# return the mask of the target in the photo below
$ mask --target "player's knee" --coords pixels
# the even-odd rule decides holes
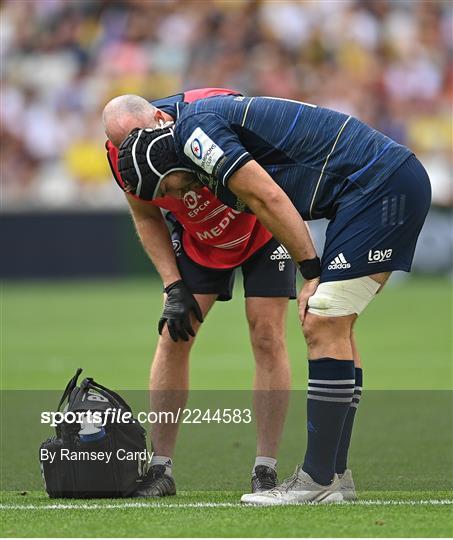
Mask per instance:
[[[308,346],[313,347],[318,345],[324,343],[326,339],[331,339],[334,337],[339,335],[341,329],[340,320],[336,317],[323,316],[323,317],[314,315],[309,312],[306,315],[303,327],[304,336]]]
[[[280,336],[272,335],[258,334],[252,338],[252,342],[257,362],[267,362],[270,360],[273,362],[279,359],[285,348],[284,340]]]
[[[262,359],[262,362],[269,358],[279,357],[285,349],[285,339],[284,332],[279,325],[275,325],[269,320],[265,320],[263,319],[259,321],[249,321],[250,327],[250,335],[253,348],[258,362]]]
[[[195,338],[190,337],[188,341],[183,341],[181,338],[176,342],[171,338],[167,328],[165,327],[159,339],[158,346],[159,353],[165,356],[169,361],[179,361],[187,356],[191,349],[193,345]]]

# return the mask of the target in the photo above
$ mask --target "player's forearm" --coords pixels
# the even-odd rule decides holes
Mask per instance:
[[[229,181],[229,188],[248,205],[260,221],[273,235],[278,240],[287,248],[293,259],[297,262],[316,257],[316,251],[307,226],[298,212],[286,194],[273,180],[264,169],[254,161],[250,161],[235,173]]]
[[[158,223],[151,219],[136,221],[134,220],[137,232],[140,238],[143,247],[159,274],[165,287],[181,278],[179,271],[177,267],[174,253],[168,231],[165,223]]]
[[[278,240],[285,246],[295,261],[298,262],[316,257],[316,251],[306,226],[302,218],[287,197],[274,196],[269,200],[264,200],[251,198],[247,203],[259,220],[273,235]]]
[[[135,227],[143,247],[159,274],[165,287],[181,278],[177,265],[168,229],[159,210],[143,211],[135,205],[131,204],[131,212]]]

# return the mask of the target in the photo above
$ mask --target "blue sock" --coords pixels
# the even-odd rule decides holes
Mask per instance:
[[[338,474],[343,474],[347,467],[347,459],[356,411],[359,404],[362,392],[363,377],[362,368],[355,368],[355,385],[353,399],[348,410],[343,429],[338,449],[335,472]]]
[[[303,470],[309,474],[315,482],[324,485],[330,484],[335,474],[336,457],[345,419],[349,409],[353,395],[355,382],[354,362],[347,360],[338,360],[331,358],[322,358],[315,360],[309,360],[309,382],[307,398],[307,422],[308,438],[307,449],[303,466]]]

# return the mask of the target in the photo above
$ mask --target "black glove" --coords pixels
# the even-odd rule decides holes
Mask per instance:
[[[190,318],[190,312],[192,311],[199,322],[203,322],[203,318],[201,310],[198,303],[192,294],[185,285],[181,279],[165,287],[164,291],[167,293],[167,297],[162,315],[159,321],[158,328],[159,334],[161,334],[166,322],[171,339],[177,343],[179,337],[185,341],[189,341],[189,335],[194,337],[195,333],[191,325]]]

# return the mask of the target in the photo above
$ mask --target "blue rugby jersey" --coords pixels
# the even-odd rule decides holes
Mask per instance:
[[[310,104],[278,98],[264,97],[224,96],[198,100],[192,104],[180,103],[179,116],[175,126],[175,139],[178,153],[182,163],[198,172],[202,182],[209,186],[220,200],[238,210],[247,210],[228,188],[228,179],[248,161],[254,159],[262,166],[287,194],[304,219],[333,218],[340,202],[349,201],[374,189],[387,178],[411,155],[411,151],[355,118],[345,114]]]

